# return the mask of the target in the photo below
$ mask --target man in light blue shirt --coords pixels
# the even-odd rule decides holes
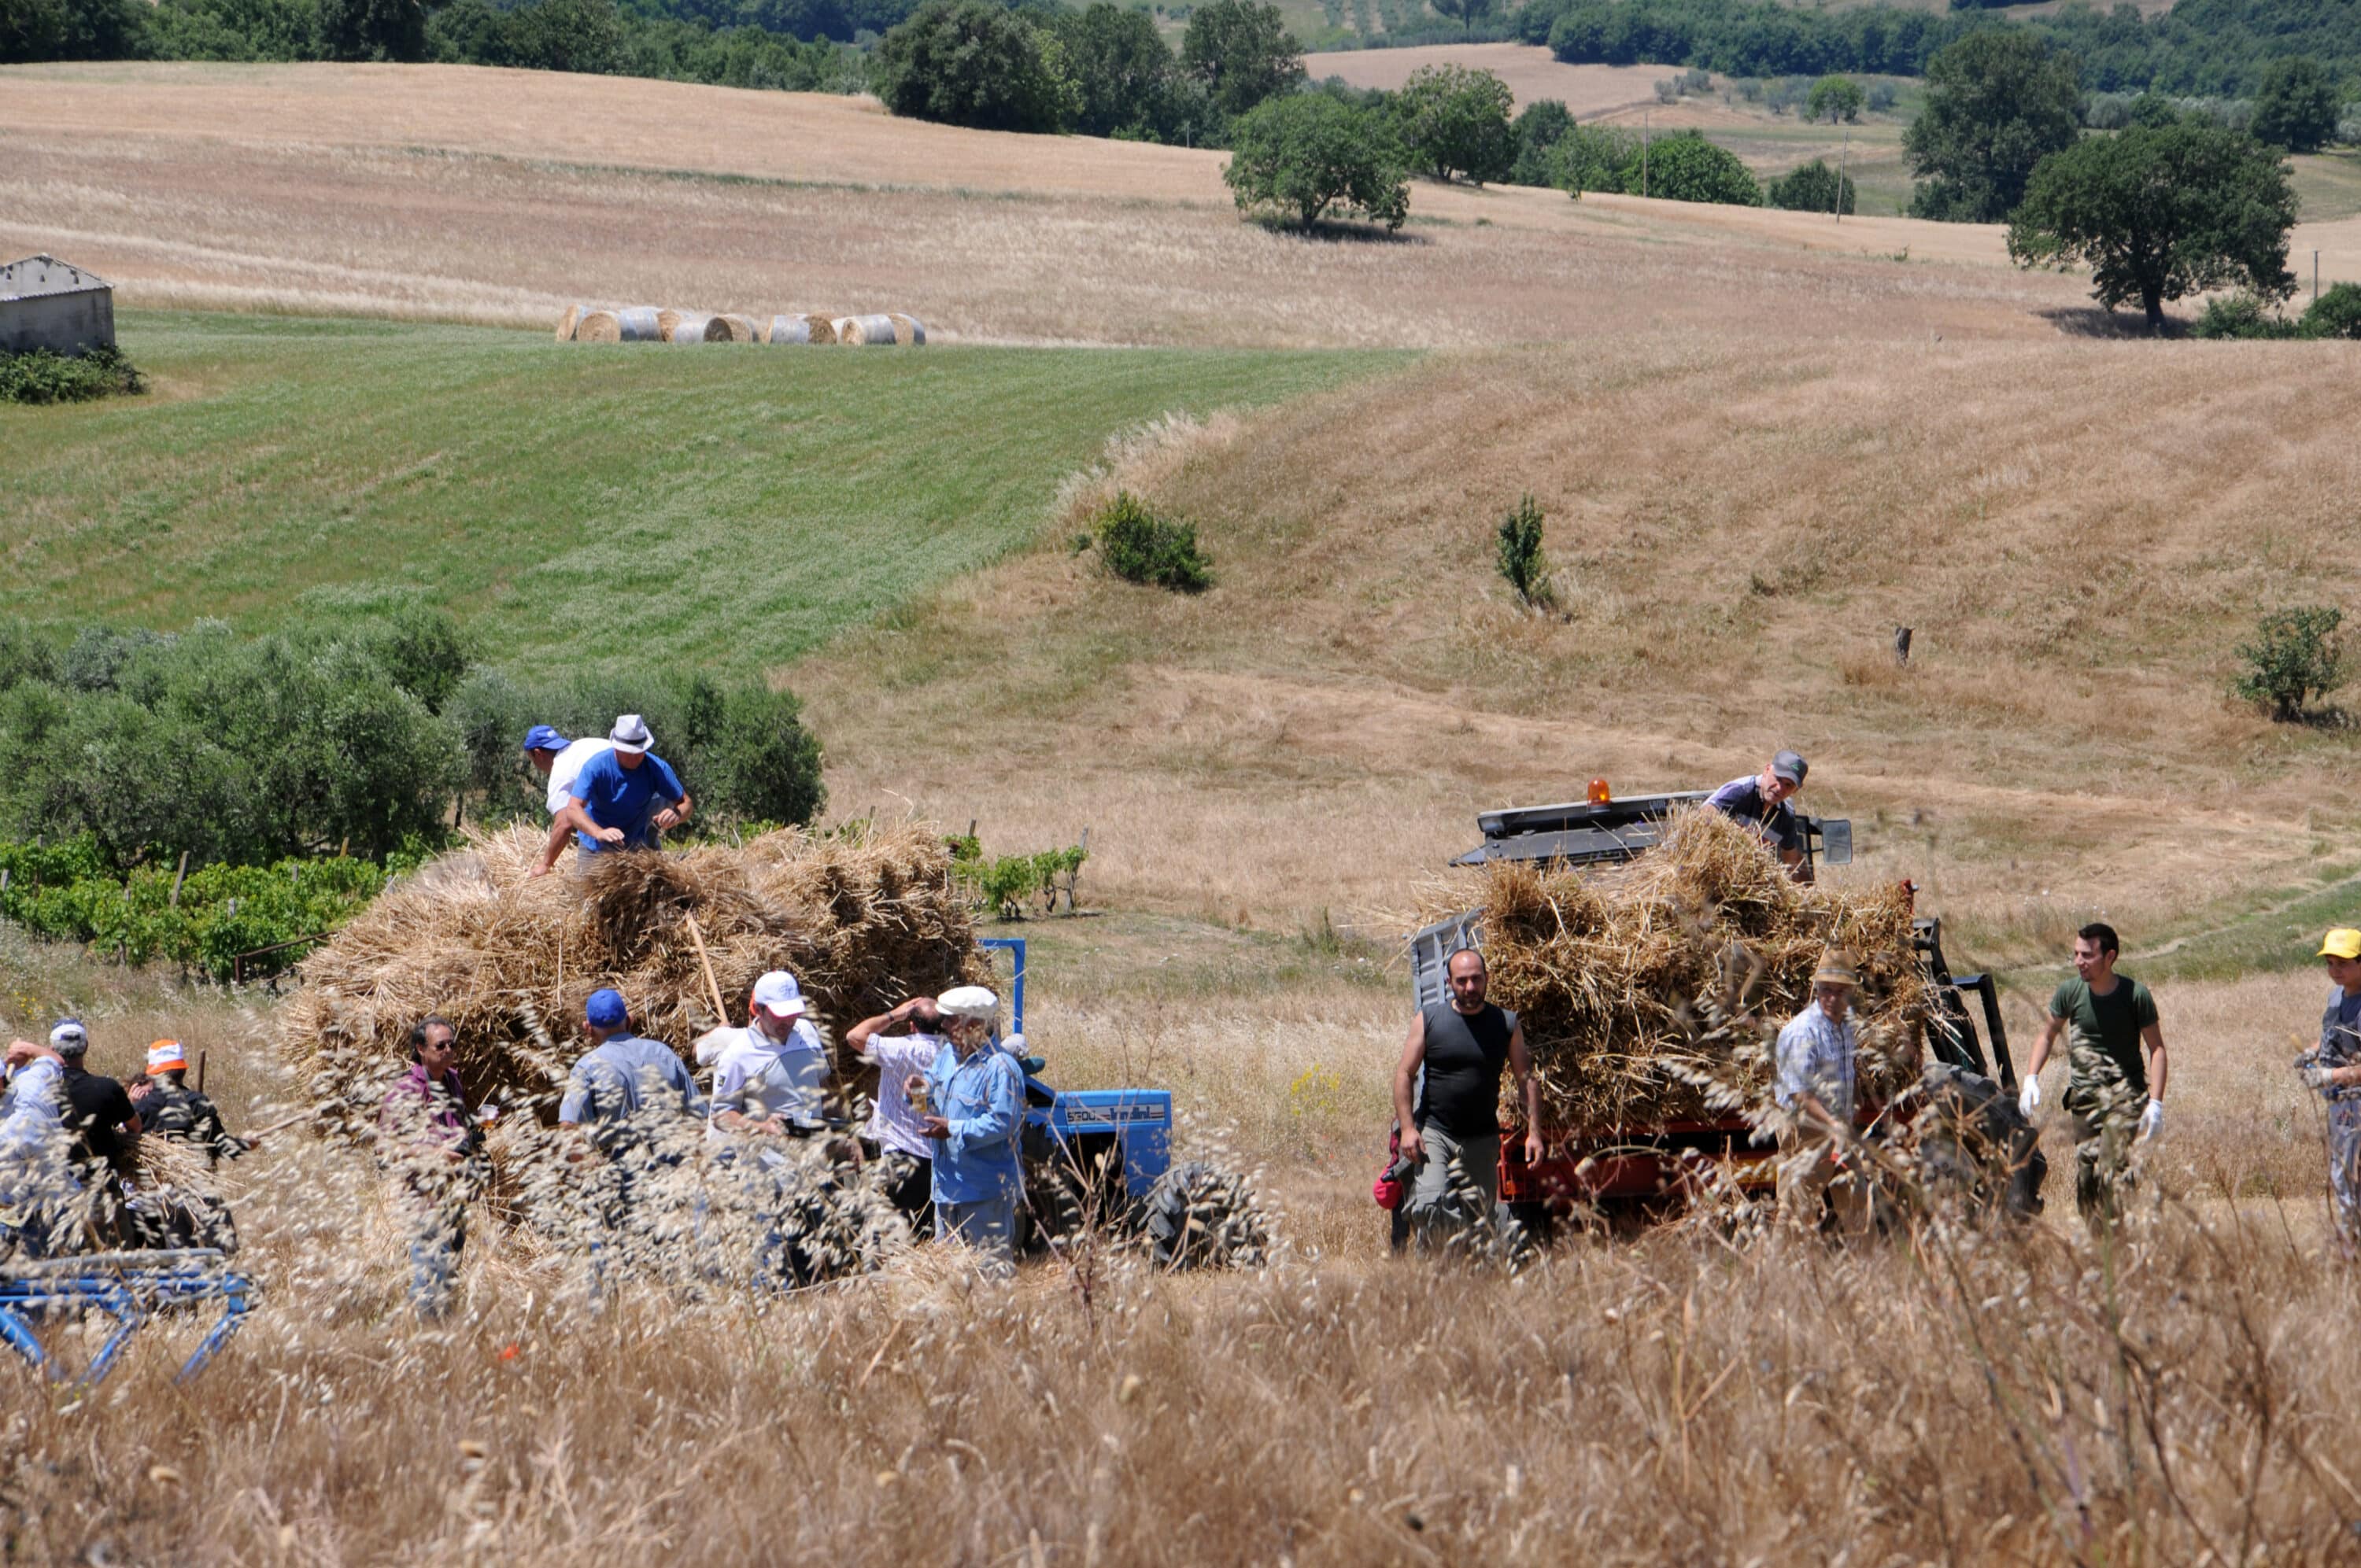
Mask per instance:
[[[1857,1158],[1848,1163],[1844,1156],[1856,1140],[1853,1124],[1858,1036],[1850,1013],[1859,977],[1848,956],[1831,949],[1824,955],[1813,978],[1813,1003],[1781,1029],[1775,1047],[1775,1101],[1793,1119],[1779,1137],[1778,1208],[1783,1222],[1807,1231],[1819,1230],[1825,1199],[1833,1199],[1840,1229],[1849,1234],[1864,1232],[1869,1219],[1867,1173]]]
[[[948,1041],[924,1077],[919,1131],[938,1148],[931,1166],[937,1237],[960,1240],[982,1254],[986,1272],[999,1278],[1013,1275],[1016,1210],[1024,1190],[1017,1148],[1025,1120],[1023,1069],[1015,1058],[991,1046],[990,1030],[997,1011],[997,996],[981,986],[961,986],[944,993],[935,1003]]]
[[[619,1139],[628,1140],[637,1124],[670,1113],[703,1119],[708,1108],[678,1054],[668,1045],[636,1036],[631,1031],[628,1008],[620,992],[606,988],[591,993],[585,1006],[585,1031],[594,1044],[576,1063],[557,1114],[561,1125],[583,1127],[595,1145],[604,1147]]]
[[[63,1059],[55,1048],[19,1039],[11,1043],[5,1056],[6,1089],[0,1096],[0,1231],[13,1238],[13,1249],[37,1259],[48,1253],[50,1235],[70,1223],[69,1210],[80,1189],[68,1157],[67,1099]]]
[[[640,715],[620,715],[609,737],[608,749],[589,756],[569,786],[569,802],[592,826],[574,835],[580,852],[587,857],[613,849],[656,849],[660,834],[688,819],[694,806],[671,766],[652,752],[653,737]],[[555,863],[557,849],[546,849],[542,865],[544,870]]]

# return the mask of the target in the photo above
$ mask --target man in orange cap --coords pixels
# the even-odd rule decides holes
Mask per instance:
[[[185,1084],[188,1063],[185,1049],[177,1040],[160,1039],[154,1042],[148,1051],[146,1075],[151,1086],[136,1102],[145,1130],[203,1149],[210,1164],[238,1157],[258,1145],[259,1139],[241,1139],[227,1133],[215,1103],[203,1092]]]

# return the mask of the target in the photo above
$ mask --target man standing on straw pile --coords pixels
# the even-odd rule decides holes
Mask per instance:
[[[2306,1085],[2327,1100],[2329,1164],[2335,1223],[2342,1249],[2349,1255],[2361,1247],[2361,929],[2337,928],[2327,932],[2320,950],[2333,984],[2323,1020],[2319,1046],[2299,1064]]]
[[[1024,1190],[1017,1146],[1024,1124],[1023,1070],[1014,1057],[991,1046],[990,1030],[997,1014],[997,997],[985,987],[970,985],[952,988],[935,1001],[948,1038],[921,1080],[904,1089],[919,1100],[919,1133],[937,1146],[930,1172],[937,1238],[958,1240],[980,1252],[986,1274],[1002,1278],[1013,1274],[1016,1209]]]
[[[197,1147],[205,1154],[209,1165],[217,1166],[224,1158],[234,1159],[258,1146],[260,1140],[229,1135],[214,1102],[185,1082],[188,1065],[185,1048],[177,1041],[165,1039],[153,1042],[147,1056],[147,1074],[150,1086],[137,1105],[144,1128],[159,1136]]]
[[[1786,803],[1802,786],[1808,769],[1806,761],[1794,751],[1780,750],[1759,775],[1733,780],[1713,792],[1706,805],[1749,828],[1772,847],[1797,882],[1812,882],[1811,868],[1804,862],[1804,837],[1795,813]]]
[[[873,1113],[862,1132],[880,1159],[880,1189],[910,1223],[914,1233],[923,1234],[933,1227],[932,1180],[933,1143],[923,1130],[923,1118],[912,1105],[906,1087],[912,1077],[922,1078],[947,1046],[944,1037],[932,1031],[941,1017],[933,997],[912,997],[887,1014],[862,1020],[848,1031],[844,1043],[862,1059],[880,1069]],[[907,1034],[890,1033],[906,1027]]]
[[[1447,965],[1450,1001],[1424,1010],[1411,1025],[1394,1080],[1400,1157],[1416,1170],[1404,1213],[1424,1246],[1492,1222],[1498,1201],[1500,1131],[1498,1110],[1503,1066],[1513,1070],[1525,1122],[1527,1164],[1542,1160],[1540,1090],[1517,1014],[1488,1002],[1488,970],[1481,951],[1469,947],[1452,954]]]
[[[480,1131],[470,1115],[456,1059],[456,1030],[447,1019],[430,1014],[409,1032],[413,1065],[385,1096],[379,1110],[380,1159],[400,1180],[401,1204],[409,1232],[412,1302],[422,1321],[433,1322],[445,1314],[465,1238],[466,1205],[477,1184]]]
[[[814,1131],[821,1125],[822,1088],[827,1069],[826,1050],[818,1032],[807,1018],[807,1005],[796,978],[785,970],[764,973],[752,987],[748,1027],[715,1029],[697,1044],[699,1064],[710,1062],[716,1069],[709,1124],[727,1132],[776,1135]]]
[[[669,765],[651,751],[653,737],[639,714],[620,715],[609,737],[609,749],[587,759],[568,789],[569,803],[585,816],[589,827],[575,834],[579,850],[585,857],[615,849],[654,849],[662,833],[688,819],[694,805]],[[541,870],[554,867],[557,849],[545,850]]]
[[[1858,1157],[1847,1157],[1857,1138],[1853,1123],[1858,1038],[1850,1007],[1859,977],[1848,955],[1831,949],[1824,953],[1813,977],[1813,1002],[1784,1026],[1776,1039],[1774,1099],[1793,1119],[1779,1135],[1778,1211],[1783,1223],[1812,1234],[1821,1227],[1827,1199],[1833,1201],[1841,1234],[1864,1234],[1870,1221],[1868,1171]]]
[[[2070,1077],[2063,1100],[2076,1141],[2076,1196],[2086,1224],[2096,1230],[2114,1221],[2130,1180],[2133,1146],[2160,1133],[2169,1063],[2155,1003],[2145,984],[2115,971],[2120,939],[2112,926],[2094,922],[2079,930],[2073,954],[2077,976],[2062,982],[2052,995],[2047,1025],[2031,1050],[2019,1108],[2029,1122],[2042,1102],[2038,1078],[2062,1029],[2069,1034]]]
[[[582,768],[592,756],[610,749],[611,742],[591,736],[570,741],[551,725],[536,724],[529,730],[522,744],[525,760],[545,781],[545,804],[552,821],[543,861],[533,873],[537,876],[548,874],[570,835],[592,829],[596,826],[572,799],[571,789]]]

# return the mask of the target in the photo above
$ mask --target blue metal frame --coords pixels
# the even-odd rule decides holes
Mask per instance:
[[[1011,1032],[1022,1034],[1024,1029],[1025,992],[1027,964],[1027,939],[1019,938],[987,938],[979,939],[978,946],[988,951],[1007,951],[1014,955],[1014,967],[1011,1003]]]
[[[251,1309],[256,1288],[249,1278],[226,1268],[225,1255],[216,1249],[178,1249],[71,1256],[0,1267],[0,1342],[55,1380],[65,1376],[57,1361],[47,1353],[30,1321],[55,1311],[104,1310],[118,1321],[79,1380],[92,1386],[105,1377],[134,1332],[157,1310],[211,1300],[221,1300],[225,1310],[175,1377],[184,1383],[203,1368]]]

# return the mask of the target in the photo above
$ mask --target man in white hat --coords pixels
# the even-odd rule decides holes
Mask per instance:
[[[824,1043],[807,1017],[807,1005],[796,978],[785,970],[763,973],[752,990],[748,1027],[715,1029],[697,1041],[696,1053],[699,1065],[712,1065],[715,1073],[709,1125],[721,1132],[777,1135],[818,1125],[828,1063]]]
[[[1831,948],[1824,954],[1813,978],[1813,1002],[1781,1030],[1775,1047],[1775,1101],[1794,1119],[1779,1136],[1778,1208],[1782,1222],[1811,1233],[1820,1229],[1825,1199],[1833,1201],[1840,1230],[1849,1235],[1866,1232],[1870,1215],[1866,1168],[1858,1158],[1845,1159],[1857,1139],[1853,1124],[1858,1037],[1850,1009],[1859,977],[1848,955]]]
[[[10,1042],[5,1058],[5,1092],[0,1092],[0,1234],[22,1255],[38,1258],[47,1255],[57,1234],[72,1224],[71,1208],[79,1189],[70,1160],[63,1058],[54,1047],[19,1039]]]
[[[639,714],[625,714],[618,718],[608,740],[608,750],[593,754],[576,775],[567,792],[571,805],[582,813],[591,827],[575,835],[580,852],[586,856],[617,849],[656,848],[660,834],[688,819],[694,806],[670,765],[652,752],[653,736]],[[555,865],[557,850],[545,850],[542,870]]]
[[[1015,1057],[992,1046],[991,1032],[998,1006],[996,995],[983,986],[954,987],[935,1000],[948,1038],[920,1083],[905,1089],[926,1102],[920,1108],[919,1133],[933,1142],[932,1185],[937,1238],[959,1240],[983,1255],[987,1272],[1004,1277],[1013,1273],[1016,1209],[1024,1190],[1017,1146],[1024,1124],[1023,1069]]]
[[[921,1080],[946,1047],[935,998],[914,997],[885,1014],[863,1020],[846,1032],[845,1046],[880,1071],[874,1110],[862,1135],[874,1146],[880,1163],[880,1188],[920,1235],[933,1229],[932,1168],[935,1143],[924,1133],[921,1114],[912,1104],[906,1088],[913,1077]]]

